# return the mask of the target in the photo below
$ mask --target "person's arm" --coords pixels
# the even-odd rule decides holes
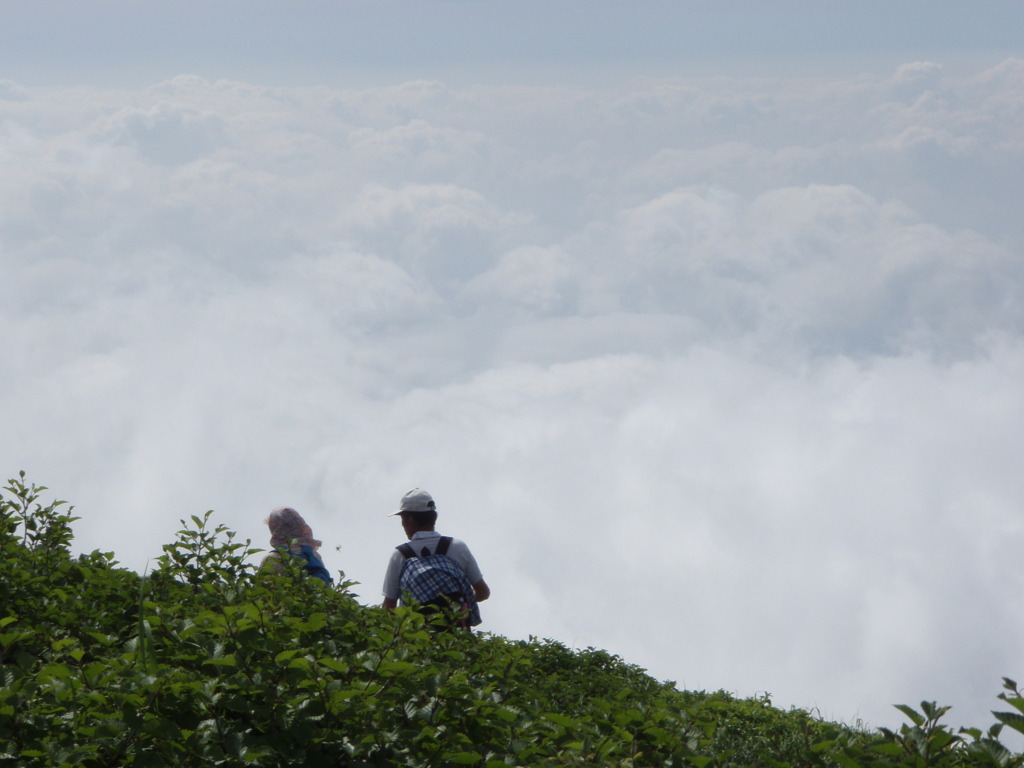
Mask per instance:
[[[385,575],[383,587],[383,592],[384,598],[381,606],[388,610],[393,610],[397,606],[400,593],[399,586],[399,579],[402,568],[404,558],[396,549],[390,558]]]
[[[480,580],[472,584],[472,586],[475,596],[477,602],[481,602],[487,600],[490,595],[490,589],[484,580],[480,578]]]
[[[455,539],[449,549],[448,555],[458,563],[463,570],[472,587],[477,603],[486,600],[490,595],[490,589],[486,583],[474,556],[464,541]]]

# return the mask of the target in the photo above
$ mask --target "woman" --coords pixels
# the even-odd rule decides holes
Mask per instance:
[[[278,507],[273,510],[264,522],[268,525],[271,535],[270,543],[273,548],[263,559],[260,568],[281,572],[284,567],[283,557],[292,556],[301,558],[303,571],[322,580],[328,584],[332,584],[333,580],[318,553],[323,541],[314,538],[310,527],[295,509],[288,507]]]

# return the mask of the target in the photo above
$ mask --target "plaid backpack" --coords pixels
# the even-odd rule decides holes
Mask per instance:
[[[458,622],[463,626],[476,626],[482,622],[473,590],[460,565],[446,554],[452,541],[452,537],[441,537],[434,553],[417,554],[409,542],[396,547],[405,558],[399,580],[399,585],[403,595],[407,594],[424,608],[426,614],[454,606],[464,617]]]

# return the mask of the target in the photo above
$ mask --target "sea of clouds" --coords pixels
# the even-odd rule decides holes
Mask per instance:
[[[961,77],[930,61],[850,78],[651,80],[602,86],[458,86],[419,80],[378,88],[283,87],[182,76],[141,89],[38,88],[0,81],[0,471],[44,484],[76,506],[76,549],[112,551],[124,566],[146,570],[187,518],[213,508],[216,520],[265,547],[264,516],[277,505],[295,505],[314,526],[331,570],[344,569],[362,603],[377,603],[384,566],[402,531],[389,514],[409,487],[426,487],[439,501],[441,530],[468,540],[493,591],[482,630],[607,649],[687,688],[771,694],[776,703],[816,709],[829,718],[890,725],[901,720],[891,705],[930,699],[953,705],[955,722],[987,727],[1003,675],[1022,678],[1024,389],[1024,61],[1008,59]]]

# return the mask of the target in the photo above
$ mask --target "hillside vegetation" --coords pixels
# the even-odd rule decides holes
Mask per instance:
[[[294,570],[277,575],[256,574],[249,562],[254,550],[206,516],[190,518],[146,577],[118,566],[112,553],[70,554],[72,512],[62,501],[40,502],[44,488],[25,483],[24,473],[0,494],[0,766],[268,766],[697,766],[1022,766],[1024,761],[998,741],[1003,726],[1024,732],[1024,699],[1011,680],[1000,696],[1007,708],[990,729],[953,732],[939,721],[946,709],[930,703],[901,708],[909,720],[899,731],[867,731],[821,720],[802,710],[781,711],[766,698],[738,699],[726,693],[684,692],[599,649],[575,651],[548,640],[513,641],[502,637],[440,630],[409,608],[391,613],[356,603],[344,581],[333,589]]]

